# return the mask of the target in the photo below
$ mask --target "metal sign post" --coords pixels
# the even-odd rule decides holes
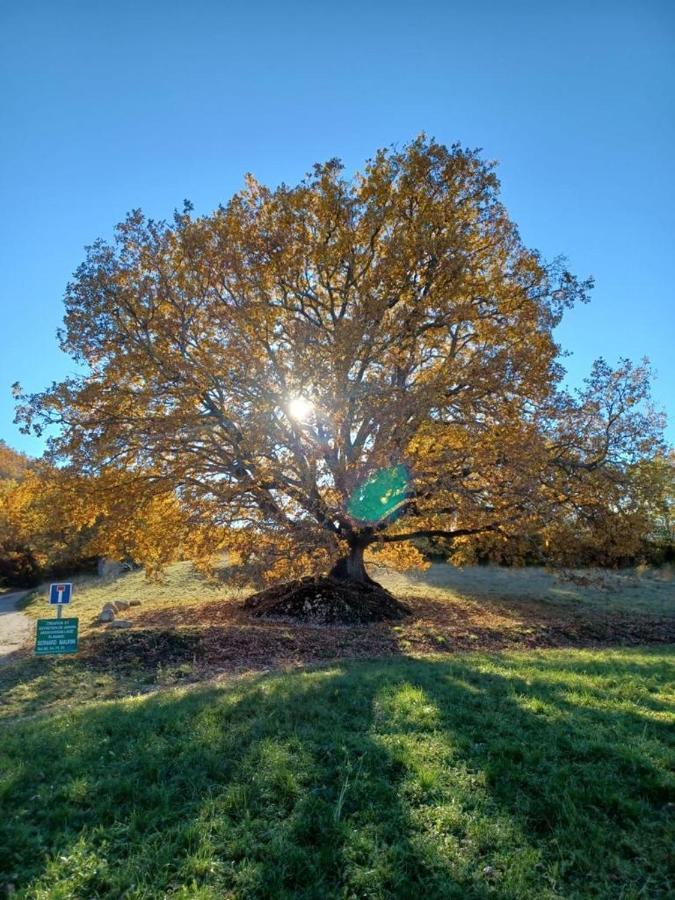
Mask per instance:
[[[36,655],[74,653],[78,651],[78,632],[79,620],[75,618],[62,618],[63,605],[70,604],[72,593],[72,583],[56,583],[50,585],[49,598],[50,605],[56,606],[56,619],[41,619],[37,620],[35,651]]]

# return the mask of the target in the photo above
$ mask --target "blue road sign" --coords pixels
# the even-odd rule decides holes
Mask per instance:
[[[70,603],[72,592],[72,583],[56,583],[50,585],[49,603],[53,605],[61,605]]]

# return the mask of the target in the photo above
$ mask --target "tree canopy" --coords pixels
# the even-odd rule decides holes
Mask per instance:
[[[448,148],[422,136],[400,149],[383,149],[350,179],[337,159],[317,166],[300,184],[270,189],[248,176],[244,189],[210,215],[196,215],[189,204],[168,223],[149,220],[136,210],[117,228],[113,242],[96,241],[68,287],[61,344],[84,372],[20,401],[18,416],[25,429],[58,426],[49,443],[51,456],[82,476],[98,479],[126,503],[171,502],[204,553],[228,548],[257,558],[268,574],[323,569],[343,555],[341,574],[364,578],[362,555],[368,545],[392,561],[415,562],[414,538],[510,533],[595,510],[621,507],[627,469],[659,448],[661,421],[649,405],[649,367],[624,361],[613,371],[602,359],[595,364],[584,390],[572,395],[560,387],[564,373],[554,331],[565,310],[587,299],[593,282],[573,276],[562,258],[549,262],[523,244],[501,201],[494,166],[458,144]]]

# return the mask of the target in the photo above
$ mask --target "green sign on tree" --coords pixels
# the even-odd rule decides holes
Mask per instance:
[[[347,510],[352,519],[362,523],[375,524],[379,523],[391,516],[402,507],[409,495],[410,487],[410,477],[406,465],[398,465],[393,467],[381,469],[373,473],[354,490],[349,500]]]

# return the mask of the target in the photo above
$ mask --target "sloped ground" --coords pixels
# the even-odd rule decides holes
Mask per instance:
[[[112,698],[239,673],[254,673],[324,663],[331,660],[463,652],[566,647],[602,647],[675,644],[675,616],[663,613],[672,608],[673,583],[659,582],[646,590],[659,614],[632,613],[616,592],[604,594],[604,605],[562,600],[534,600],[530,597],[462,596],[443,587],[389,577],[412,614],[404,620],[352,626],[318,625],[254,618],[243,606],[241,593],[218,594],[218,585],[205,585],[205,599],[200,600],[195,576],[184,563],[163,585],[147,584],[138,573],[111,583],[76,587],[72,611],[81,615],[80,653],[74,658],[32,657],[29,649],[14,652],[0,672],[0,719],[21,712],[28,715],[66,703],[76,704],[82,700]],[[117,597],[142,597],[143,605],[123,613],[134,622],[130,631],[113,632],[94,622],[101,604]],[[191,574],[185,599],[181,601],[180,580]],[[27,608],[27,612],[46,614],[40,599]]]
[[[110,698],[236,673],[264,672],[342,659],[539,648],[629,646],[675,644],[675,582],[667,580],[668,573],[609,575],[602,573],[602,587],[560,581],[542,570],[456,569],[439,565],[418,577],[377,573],[377,577],[410,609],[411,615],[401,620],[362,625],[321,625],[252,617],[242,603],[248,593],[197,577],[188,562],[173,566],[162,583],[147,582],[139,572],[114,580],[81,580],[75,583],[73,603],[69,613],[80,617],[80,651],[75,658],[32,658],[30,648],[12,653],[0,676],[0,718],[22,709],[28,715],[65,701],[77,703],[79,698]],[[143,605],[123,612],[134,623],[130,631],[111,632],[95,621],[103,603],[116,599],[140,599]],[[32,616],[51,615],[43,594],[38,594],[25,610]],[[573,577],[588,579],[588,572]],[[641,590],[639,604],[633,594]],[[494,594],[495,581],[501,594]]]
[[[115,634],[102,633],[90,640],[88,655],[116,660],[137,655],[160,662],[174,633],[177,659],[193,659],[230,671],[273,668],[345,657],[381,656],[446,651],[514,649],[524,647],[606,646],[675,643],[675,617],[630,616],[624,613],[552,610],[534,601],[520,602],[516,610],[506,602],[486,604],[469,600],[453,602],[404,595],[402,599],[412,615],[399,621],[351,625],[315,625],[293,621],[256,619],[239,603],[212,602],[185,609],[138,611],[130,615],[136,627],[128,632]],[[160,641],[160,634],[166,635],[166,641]]]
[[[412,570],[404,574],[387,572],[384,582],[387,588],[397,595],[410,595],[432,597],[436,599],[473,598],[485,602],[504,601],[517,607],[519,600],[536,600],[552,609],[575,609],[579,611],[619,612],[631,615],[675,616],[675,566],[665,566],[657,570],[644,567],[619,570],[588,569],[572,570],[552,570],[540,567],[508,568],[493,566],[476,566],[456,567],[438,562],[425,571]]]

